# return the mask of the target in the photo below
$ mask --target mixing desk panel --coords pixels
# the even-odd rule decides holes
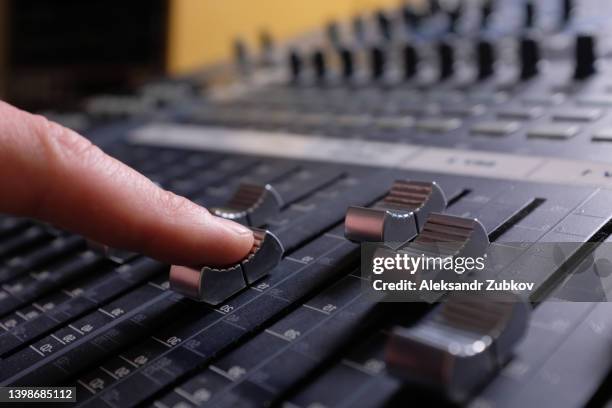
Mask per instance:
[[[251,227],[257,239],[247,259],[227,268],[171,266],[122,250],[93,251],[82,237],[34,221],[3,216],[0,222],[0,385],[76,386],[78,407],[154,406],[158,408],[279,406],[289,408],[404,406],[408,404],[483,407],[548,406],[552,407],[607,406],[611,395],[612,279],[592,257],[605,255],[612,238],[612,79],[606,77],[610,67],[609,5],[604,1],[435,1],[425,9],[406,6],[335,24],[281,49],[266,42],[261,57],[237,46],[238,77],[221,87],[203,75],[158,81],[130,96],[93,98],[83,112],[68,118],[107,151],[165,188]],[[401,236],[407,251],[427,251],[441,242],[460,241],[455,253],[482,253],[484,245],[508,255],[494,267],[496,276],[534,281],[534,293],[507,303],[482,297],[430,303],[382,302],[363,291],[359,241],[377,240],[371,236]],[[538,244],[569,243],[572,249],[549,255]],[[598,281],[597,291],[584,282]]]

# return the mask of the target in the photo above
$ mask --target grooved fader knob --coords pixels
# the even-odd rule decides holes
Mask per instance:
[[[242,182],[232,197],[224,206],[213,208],[211,211],[216,215],[247,225],[256,226],[263,225],[266,219],[278,213],[283,203],[281,197],[271,185],[267,184],[263,185],[247,183]]]
[[[184,266],[173,265],[170,270],[170,284],[172,289],[192,299],[205,302],[214,305],[220,304],[228,298],[269,273],[280,261],[284,252],[283,247],[278,238],[268,231],[256,228],[252,228],[254,236],[254,243],[247,257],[235,265],[222,268],[204,266],[200,268],[195,268]]]
[[[345,219],[345,236],[352,241],[387,242],[402,243],[414,238],[420,231],[429,213],[444,210],[446,206],[446,199],[443,192],[435,182],[424,182],[399,180],[394,183],[388,194],[371,208],[352,206],[348,208]]]
[[[455,295],[437,307],[414,326],[408,328],[400,327],[394,328],[387,343],[385,358],[388,369],[395,376],[412,384],[420,384],[445,394],[446,397],[455,402],[462,402],[496,373],[511,356],[514,348],[525,333],[530,316],[531,307],[515,295],[508,293],[496,293],[489,295]]]
[[[435,212],[431,212],[428,216],[417,237],[411,242],[401,249],[401,251],[414,252],[425,251],[430,254],[434,254],[444,257],[476,257],[484,255],[489,245],[489,241],[487,233],[484,227],[477,219],[461,217]]]

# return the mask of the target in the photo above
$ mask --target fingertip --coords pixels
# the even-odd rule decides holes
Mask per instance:
[[[252,248],[254,241],[254,236],[252,230],[245,226],[233,221],[212,215],[212,222],[219,227],[217,239],[223,243],[223,254],[208,254],[207,258],[212,259],[216,259],[218,263],[216,266],[232,264],[236,263],[245,258],[249,253]]]

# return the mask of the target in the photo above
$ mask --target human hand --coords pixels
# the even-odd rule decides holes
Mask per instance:
[[[249,229],[234,222],[217,217],[189,200],[162,189],[133,169],[104,153],[89,141],[75,132],[39,116],[27,113],[0,101],[0,212],[39,219],[112,247],[142,253],[167,263],[192,266],[203,265],[221,266],[235,263],[246,256],[253,243],[253,235]]]

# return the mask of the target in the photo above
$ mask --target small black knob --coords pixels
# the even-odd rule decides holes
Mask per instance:
[[[565,25],[570,22],[572,15],[574,7],[574,4],[573,0],[563,0],[562,2],[561,15],[561,19],[562,25]]]
[[[494,46],[490,41],[486,40],[479,40],[477,47],[478,78],[480,80],[484,80],[490,77],[494,73],[495,53]]]
[[[535,6],[533,2],[529,0],[525,2],[525,6],[524,13],[525,11],[524,20],[524,24],[525,28],[531,28],[534,26],[535,14]]]
[[[534,38],[525,37],[521,39],[519,48],[520,54],[520,80],[528,80],[536,76],[539,72],[540,51],[538,42]]]
[[[386,41],[391,41],[393,33],[392,32],[393,29],[391,20],[384,11],[380,10],[376,12],[376,20],[378,27],[379,32],[382,38]]]
[[[354,64],[353,51],[348,48],[341,48],[339,51],[340,62],[341,66],[341,73],[343,78],[347,80],[351,79],[354,74]]]
[[[574,79],[579,80],[585,79],[595,74],[596,70],[595,64],[596,60],[595,43],[595,38],[591,35],[580,35],[576,38],[575,51],[575,66]]]
[[[416,75],[418,66],[418,55],[415,47],[410,44],[406,44],[403,49],[403,70],[404,70],[403,74],[405,79],[410,79]]]
[[[288,60],[291,79],[294,83],[299,81],[301,76],[303,63],[302,58],[298,51],[294,49],[290,51]]]
[[[272,65],[274,61],[273,62],[274,50],[274,42],[269,32],[265,31],[261,31],[259,34],[259,41],[261,52],[262,58],[262,63],[265,65]]]
[[[493,0],[482,0],[481,7],[481,28],[485,28],[487,27],[489,23],[490,17],[493,11]]]
[[[332,46],[336,47],[336,48],[340,47],[341,41],[340,29],[337,22],[333,21],[332,21],[330,22],[329,22],[326,28],[327,35],[328,39]]]
[[[420,13],[416,11],[414,7],[410,5],[406,5],[401,9],[402,19],[404,24],[408,30],[418,30],[422,19],[422,17]]]
[[[355,38],[356,42],[363,45],[366,41],[367,36],[366,31],[366,26],[362,16],[355,16],[352,21],[352,31]]]
[[[440,2],[437,0],[429,0],[429,13],[430,15],[434,15],[441,11],[441,7],[442,9]]]
[[[246,44],[240,39],[235,39],[233,44],[234,54],[234,58],[236,65],[240,72],[244,74],[248,73],[249,69],[249,61],[248,50]]]
[[[461,0],[448,0],[440,5],[441,8],[447,16],[448,20],[448,32],[456,32],[457,27],[457,23],[461,17],[463,10],[463,4]]]
[[[371,75],[373,80],[379,80],[384,76],[386,63],[386,53],[383,47],[379,46],[373,46],[370,51]]]
[[[322,50],[316,50],[313,54],[312,58],[312,62],[314,70],[315,77],[318,82],[321,82],[325,80],[327,73],[327,66],[325,54]]]
[[[439,68],[439,76],[441,80],[449,79],[454,73],[455,56],[453,47],[448,43],[443,41],[438,44]]]

